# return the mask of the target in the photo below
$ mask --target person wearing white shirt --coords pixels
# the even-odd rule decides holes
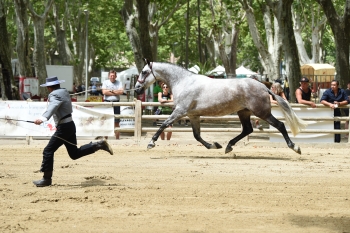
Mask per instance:
[[[108,75],[109,79],[104,81],[102,85],[102,93],[104,96],[104,101],[107,102],[119,102],[120,98],[120,95],[122,95],[124,91],[122,84],[118,79],[117,81],[117,74],[115,70],[110,70]],[[120,115],[120,106],[114,106],[114,114],[116,115]],[[115,127],[119,127],[120,118],[115,118]],[[120,134],[118,130],[115,134],[116,139],[118,140]]]

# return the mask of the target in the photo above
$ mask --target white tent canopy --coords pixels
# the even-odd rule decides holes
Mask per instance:
[[[247,76],[252,75],[256,75],[257,73],[252,71],[252,70],[249,69],[244,67],[245,66],[240,66],[240,67],[236,69],[236,75],[249,75]]]
[[[237,77],[249,77],[251,75],[257,75],[257,73],[249,69],[244,67],[245,66],[240,66],[240,67],[236,69],[236,73]],[[225,68],[223,66],[219,65],[214,69],[213,70],[208,72],[207,75],[218,75],[216,76],[222,75],[226,75],[225,72]]]
[[[199,73],[200,69],[197,65],[194,65],[194,66],[188,69],[190,71],[197,74]]]
[[[208,72],[208,73],[205,74],[210,75],[224,75],[225,73],[225,68],[222,66],[220,65],[218,66],[214,69],[213,70]]]

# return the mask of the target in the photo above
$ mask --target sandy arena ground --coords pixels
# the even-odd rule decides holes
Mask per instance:
[[[42,150],[48,140],[35,140],[28,146],[24,140],[0,140],[0,196],[0,232],[140,232],[188,232],[192,233],[211,232],[350,232],[350,145],[346,143],[317,145],[301,144],[302,155],[296,154],[283,143],[270,143],[265,140],[252,140],[245,146],[243,141],[234,147],[234,153],[225,154],[224,149],[216,150],[208,150],[195,141],[190,133],[174,133],[171,141],[158,141],[155,149],[149,150],[145,149],[152,135],[146,135],[139,146],[135,144],[132,138],[127,136],[118,141],[110,140],[116,155],[112,156],[102,151],[75,161],[70,159],[64,148],[60,148],[55,157],[55,167],[52,187],[36,188],[31,182],[43,176],[38,171],[42,157]],[[203,133],[203,138],[211,142],[215,140],[225,147],[231,136],[226,133]],[[86,140],[78,140],[79,145],[89,142]]]

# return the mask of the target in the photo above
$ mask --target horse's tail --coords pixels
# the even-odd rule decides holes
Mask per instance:
[[[298,117],[287,101],[286,101],[281,97],[280,96],[273,93],[272,91],[268,90],[268,93],[274,97],[278,103],[278,105],[281,109],[285,118],[286,122],[290,127],[293,134],[295,137],[302,129],[306,128],[307,124],[308,123],[304,121]]]

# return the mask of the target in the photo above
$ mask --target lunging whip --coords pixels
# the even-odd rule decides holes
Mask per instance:
[[[0,119],[4,120],[13,121],[19,121],[31,123],[34,123],[34,121],[18,120],[16,119],[4,118],[0,118]]]

